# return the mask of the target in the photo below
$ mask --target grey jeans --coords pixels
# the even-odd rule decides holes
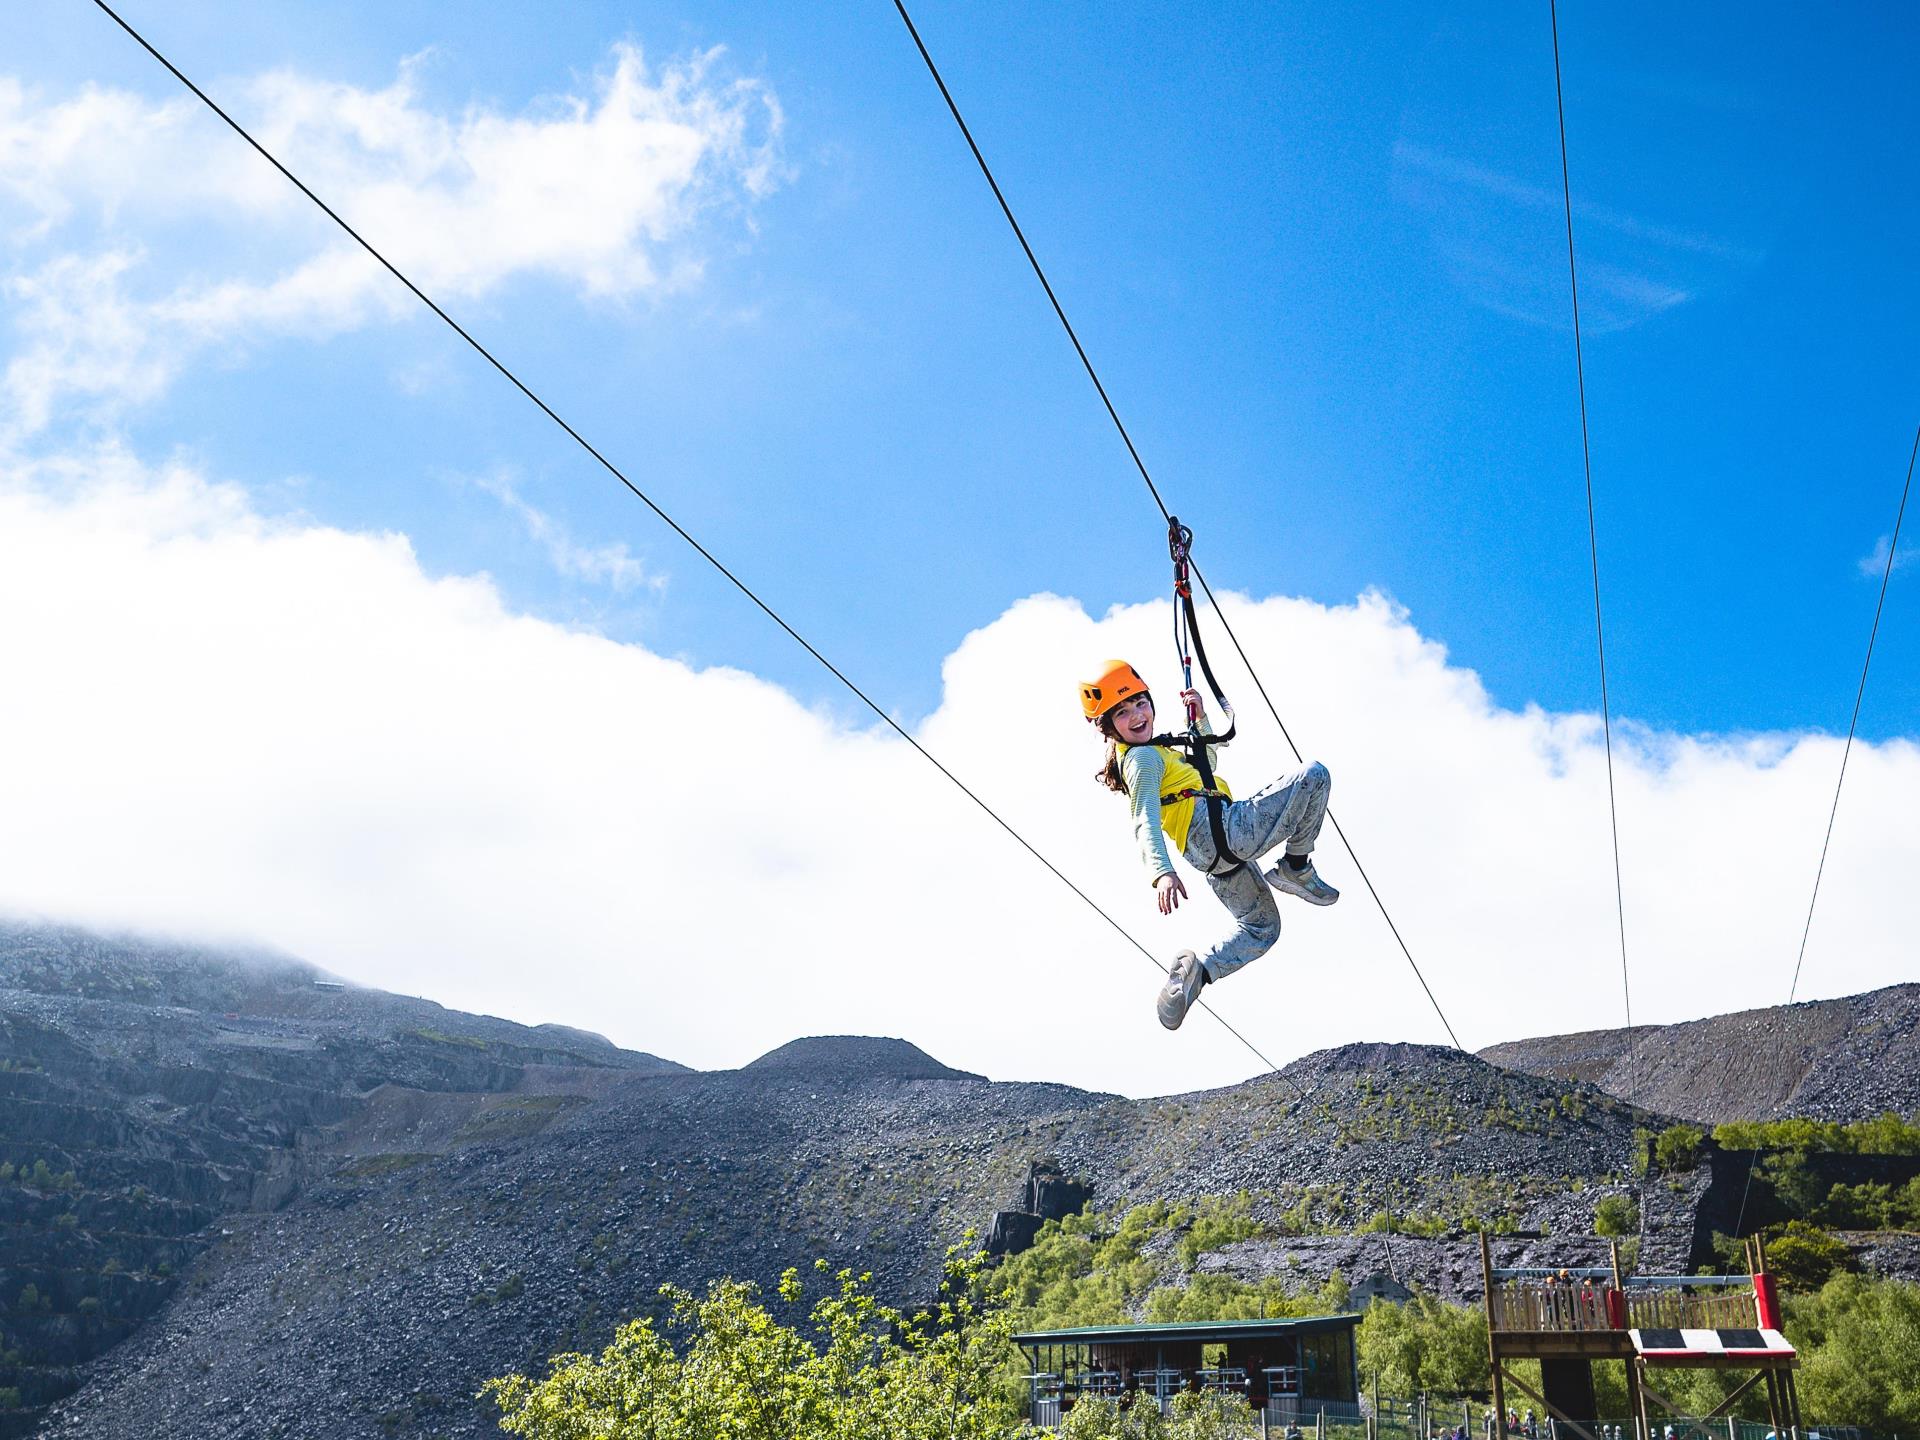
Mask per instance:
[[[1317,762],[1284,776],[1252,796],[1223,804],[1222,819],[1230,849],[1247,864],[1223,876],[1208,875],[1208,884],[1236,921],[1236,932],[1204,955],[1203,963],[1211,981],[1221,979],[1268,952],[1278,940],[1282,919],[1273,893],[1262,875],[1257,860],[1283,844],[1288,855],[1305,855],[1312,851],[1329,804],[1331,778],[1325,766]],[[1197,802],[1184,851],[1185,858],[1204,873],[1215,863],[1216,851],[1205,802]]]

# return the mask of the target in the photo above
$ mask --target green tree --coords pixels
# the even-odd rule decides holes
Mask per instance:
[[[1654,1162],[1661,1173],[1670,1174],[1693,1170],[1697,1162],[1699,1146],[1705,1137],[1703,1130],[1690,1124],[1680,1123],[1663,1130],[1654,1141]]]
[[[1869,1182],[1856,1186],[1835,1183],[1813,1218],[1820,1223],[1846,1229],[1879,1229],[1890,1225],[1895,1202],[1895,1191],[1890,1184]]]
[[[1825,1231],[1804,1221],[1788,1221],[1777,1237],[1768,1241],[1768,1268],[1785,1290],[1802,1293],[1818,1291],[1836,1272],[1851,1267],[1851,1257],[1845,1245]]]
[[[1888,1111],[1873,1119],[1854,1123],[1847,1127],[1855,1150],[1860,1154],[1920,1155],[1920,1115],[1910,1122]]]
[[[628,1323],[598,1356],[570,1354],[555,1357],[544,1380],[515,1375],[490,1380],[481,1392],[499,1406],[503,1430],[534,1440],[775,1440],[824,1434],[846,1440],[998,1440],[1018,1418],[998,1380],[1011,1356],[1009,1315],[980,1307],[981,1262],[950,1254],[944,1299],[933,1309],[909,1315],[881,1304],[868,1290],[869,1278],[841,1270],[808,1311],[806,1330],[780,1322],[761,1304],[756,1287],[730,1279],[716,1282],[703,1298],[668,1286],[669,1317],[664,1333],[648,1318]],[[778,1298],[791,1309],[804,1299],[800,1277],[790,1269],[781,1279]],[[680,1352],[669,1342],[669,1332],[682,1336]]]
[[[1178,1250],[1183,1265],[1190,1270],[1200,1254],[1240,1241],[1258,1237],[1265,1233],[1265,1227],[1251,1217],[1251,1197],[1243,1190],[1227,1200],[1209,1198],[1201,1201],[1190,1228],[1179,1243]]]
[[[1808,1219],[1815,1214],[1827,1197],[1811,1167],[1808,1151],[1804,1149],[1793,1149],[1770,1154],[1760,1163],[1759,1170],[1790,1217]]]
[[[1638,1205],[1631,1196],[1623,1193],[1615,1193],[1602,1197],[1594,1208],[1594,1228],[1597,1235],[1610,1238],[1622,1238],[1638,1234],[1640,1219]]]
[[[1004,1261],[992,1278],[993,1293],[1000,1302],[1019,1311],[1031,1328],[1061,1328],[1074,1325],[1126,1323],[1131,1311],[1164,1276],[1161,1265],[1142,1253],[1149,1240],[1167,1232],[1183,1215],[1160,1202],[1136,1207],[1117,1222],[1102,1213],[1090,1212],[1046,1223],[1030,1249]]]
[[[1176,1323],[1338,1313],[1347,1308],[1350,1291],[1343,1275],[1336,1272],[1319,1289],[1301,1292],[1289,1290],[1284,1282],[1274,1277],[1252,1283],[1216,1273],[1194,1274],[1185,1285],[1161,1285],[1149,1291],[1139,1312],[1148,1323]]]
[[[1237,1400],[1224,1405],[1219,1398],[1189,1392],[1174,1398],[1170,1415],[1163,1416],[1155,1402],[1122,1403],[1109,1399],[1082,1399],[1068,1411],[1058,1432],[1059,1440],[1244,1440],[1251,1434],[1250,1413]]]
[[[1477,1307],[1455,1306],[1425,1295],[1417,1295],[1402,1306],[1376,1300],[1369,1307],[1357,1332],[1357,1356],[1362,1375],[1369,1385],[1376,1380],[1384,1393],[1405,1396],[1424,1390],[1453,1395],[1485,1391],[1489,1383],[1487,1338],[1484,1311]]]
[[[1890,1281],[1871,1282],[1848,1273],[1830,1279],[1816,1295],[1795,1300],[1789,1307],[1789,1336],[1805,1355],[1799,1379],[1803,1410],[1811,1422],[1864,1425],[1882,1433],[1910,1433],[1920,1428],[1920,1286]]]
[[[1715,1127],[1714,1138],[1721,1148],[1743,1150],[1793,1150],[1869,1154],[1920,1155],[1920,1114],[1910,1120],[1888,1111],[1873,1119],[1845,1124],[1796,1117],[1771,1121],[1731,1121]]]

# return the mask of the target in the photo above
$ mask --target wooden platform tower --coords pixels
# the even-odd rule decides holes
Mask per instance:
[[[1622,1277],[1617,1244],[1608,1268],[1564,1270],[1494,1267],[1489,1239],[1481,1236],[1492,1385],[1498,1440],[1507,1440],[1507,1387],[1520,1391],[1579,1440],[1598,1440],[1591,1430],[1597,1408],[1592,1373],[1595,1360],[1618,1360],[1624,1363],[1628,1404],[1635,1440],[1654,1440],[1654,1404],[1676,1425],[1675,1440],[1720,1440],[1701,1427],[1721,1417],[1755,1386],[1764,1384],[1773,1434],[1783,1440],[1801,1440],[1802,1430],[1794,1372],[1799,1359],[1780,1331],[1779,1304],[1760,1239],[1748,1240],[1746,1275]],[[1752,1371],[1709,1416],[1685,1416],[1663,1391],[1661,1372],[1682,1367]],[[1510,1361],[1536,1359],[1541,1366],[1542,1388],[1537,1392],[1510,1373]]]

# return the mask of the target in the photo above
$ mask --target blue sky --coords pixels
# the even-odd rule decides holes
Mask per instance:
[[[1086,648],[1165,632],[1146,609],[1075,627],[1025,597],[1068,596],[1095,619],[1164,594],[1160,521],[890,6],[128,4],[122,13],[408,263],[474,332],[886,707],[974,756],[996,800],[1038,790],[1020,768],[1085,743],[1069,697]],[[1541,8],[968,6],[923,2],[915,16],[1209,578],[1255,599],[1264,677],[1307,747],[1327,757],[1443,979],[1464,996],[1485,937],[1421,914],[1423,853],[1518,846],[1564,807],[1603,846],[1585,724],[1598,699],[1548,14]],[[1888,534],[1920,411],[1915,352],[1913,18],[1895,9],[1693,6],[1658,14],[1570,2],[1560,16],[1613,709],[1644,742],[1646,793],[1623,804],[1630,894],[1703,887],[1656,941],[1686,955],[1748,891],[1715,824],[1781,851],[1782,934],[1810,879],[1838,747],[1792,747],[1801,732],[1844,733]],[[654,682],[644,700],[784,709],[781,691],[843,724],[864,723],[844,691],[425,313],[335,258],[331,234],[92,6],[71,0],[15,21],[0,86],[0,217],[9,301],[0,314],[0,461],[41,477],[127,463],[150,501],[171,462],[199,479],[153,536],[353,538],[335,585],[388,584],[424,617],[473,576],[498,587],[503,657],[526,616],[645,655],[737,669],[767,689]],[[505,978],[463,977],[422,905],[382,915],[439,967],[359,954],[319,890],[105,906],[113,921],[227,929],[470,1005],[554,1019]],[[1920,647],[1912,569],[1895,576],[1860,729],[1874,742],[1913,737]],[[589,126],[621,83],[706,146],[689,179],[658,155],[597,171]],[[1467,768],[1480,738],[1526,730],[1540,786],[1485,789],[1483,829],[1393,776]],[[1904,929],[1863,877],[1846,934],[1861,959],[1813,988],[1855,988],[1903,974]],[[1909,751],[1895,743],[1860,853],[1893,864]],[[619,1038],[704,1064],[729,1055],[686,1014],[663,1039],[634,1017],[606,1021]],[[559,705],[486,732],[502,743],[564,748],[587,727]],[[0,892],[0,902],[93,912],[85,869]],[[435,712],[433,697],[375,690],[371,671],[343,675],[354,713]],[[928,792],[924,804],[964,842],[944,873],[960,884],[999,856]],[[1469,1044],[1563,1024],[1544,992]],[[1701,1014],[1723,996],[1702,973],[1646,1013]],[[758,776],[772,732],[696,762]],[[432,593],[395,581],[376,536],[403,537]],[[1579,942],[1604,962],[1612,943],[1610,875]],[[1216,1060],[1188,1058],[1128,1087],[1219,1079]],[[296,622],[337,602],[320,580],[282,598]],[[399,783],[363,803],[368,834],[396,823]],[[1577,1015],[1607,1024],[1615,1003],[1603,965]],[[1784,994],[1790,946],[1751,988],[1751,1004]],[[72,684],[113,641],[75,631]],[[976,950],[1006,930],[987,905],[966,908]],[[1684,840],[1701,858],[1678,884],[1657,862]],[[1422,1035],[1415,1008],[1355,1034]],[[553,694],[625,694],[598,669]],[[628,722],[643,744],[658,723],[714,720],[668,710]],[[1120,1085],[1093,1051],[1068,1078]],[[819,808],[812,779],[773,804]],[[349,838],[312,864],[351,871]],[[508,780],[472,801],[513,812]],[[602,211],[630,217],[620,237],[596,236]],[[284,613],[240,587],[223,604]],[[979,1027],[940,1050],[964,1064]],[[1347,608],[1376,590],[1403,609]]]
[[[1338,601],[1379,586],[1507,703],[1589,706],[1595,688],[1547,19],[1526,8],[1435,21],[1416,11],[930,6],[918,17],[1149,460],[1220,584]],[[1053,589],[1098,608],[1155,594],[1161,569],[1154,513],[888,7],[566,7],[532,21],[515,7],[351,6],[281,9],[131,6],[127,14],[208,85],[279,65],[376,89],[414,54],[424,101],[453,110],[477,100],[511,111],[579,87],[623,38],[659,59],[722,44],[725,68],[768,84],[785,112],[784,177],[686,295],[605,308],[535,276],[460,310],[554,402],[893,707],[918,716],[937,700],[937,659],[1019,595]],[[1693,7],[1660,20],[1576,3],[1561,17],[1578,231],[1586,272],[1595,474],[1618,709],[1649,724],[1695,731],[1841,725],[1874,594],[1856,566],[1887,530],[1915,418],[1911,136],[1920,116],[1898,69],[1912,22],[1891,12]],[[832,698],[831,685],[423,317],[323,342],[274,342],[240,368],[196,372],[128,426],[143,447],[188,446],[226,473],[301,475],[300,504],[326,520],[404,528],[432,568],[489,570],[517,597]],[[584,538],[626,541],[669,586],[613,604],[554,575],[495,504],[450,478],[502,470]],[[170,82],[88,6],[47,7],[20,33],[16,74],[53,95],[88,82],[168,97]],[[1864,728],[1898,734],[1916,699],[1915,630],[1897,592]],[[192,240],[185,217],[142,238],[157,256]],[[434,376],[422,394],[392,384],[406,366]]]

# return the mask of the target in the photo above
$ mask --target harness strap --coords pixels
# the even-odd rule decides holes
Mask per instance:
[[[1244,867],[1247,862],[1233,851],[1227,839],[1221,806],[1224,795],[1217,787],[1207,752],[1210,746],[1228,744],[1235,736],[1238,727],[1233,708],[1222,692],[1208,660],[1198,626],[1189,574],[1192,531],[1169,515],[1169,549],[1174,568],[1175,616],[1175,638],[1186,688],[1192,690],[1192,662],[1196,657],[1214,699],[1226,716],[1228,724],[1225,734],[1209,737],[1200,733],[1197,715],[1189,711],[1187,734],[1183,737],[1156,737],[1152,743],[1178,744],[1185,750],[1187,760],[1200,776],[1201,790],[1183,792],[1179,798],[1204,798],[1216,859],[1209,876],[1227,876]]]
[[[1246,861],[1232,850],[1226,835],[1221,802],[1222,793],[1217,789],[1204,744],[1189,747],[1188,759],[1199,774],[1203,787],[1199,794],[1205,798],[1209,826],[1215,849],[1215,864],[1206,872],[1211,876],[1224,876],[1232,874],[1245,866]]]

